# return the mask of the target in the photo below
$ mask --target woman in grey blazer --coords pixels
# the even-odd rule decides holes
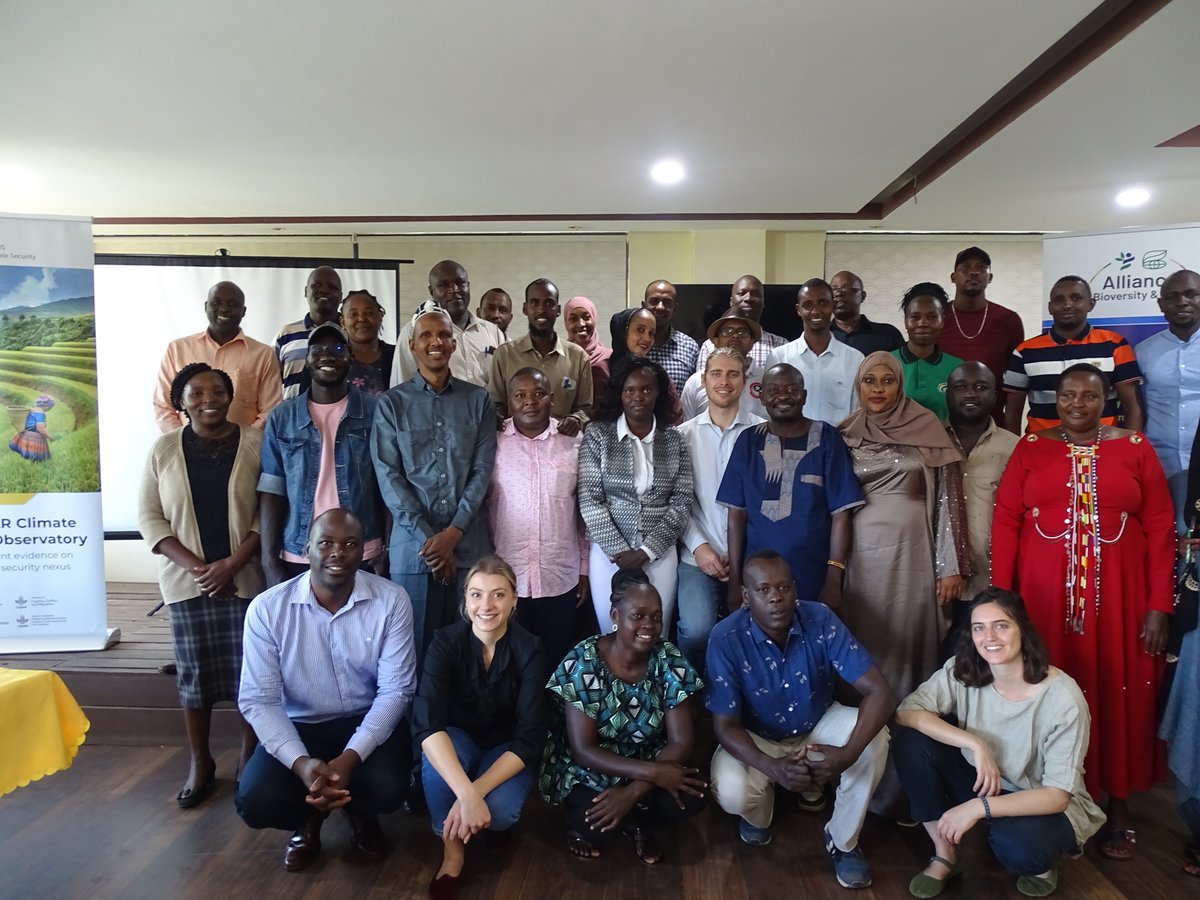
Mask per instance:
[[[693,500],[691,463],[682,436],[672,427],[670,382],[663,368],[647,359],[628,356],[613,368],[605,392],[601,395],[580,446],[578,492],[580,508],[590,539],[589,580],[598,623],[608,622],[609,588],[613,574],[620,568],[642,568],[663,599],[662,637],[667,635],[675,605],[678,556],[676,546],[687,525]]]

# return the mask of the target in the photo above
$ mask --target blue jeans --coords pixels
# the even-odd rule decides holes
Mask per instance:
[[[516,775],[499,785],[486,795],[485,800],[491,815],[490,831],[506,831],[517,822],[536,775],[536,768],[526,767]],[[490,768],[493,763],[509,750],[510,743],[506,742],[485,750],[478,747],[465,730],[449,726],[446,731],[453,745],[457,758],[467,776],[473,781]],[[423,756],[421,772],[425,795],[431,818],[433,832],[441,837],[445,820],[457,798],[427,758]]]
[[[696,566],[681,562],[678,567],[678,635],[680,648],[689,661],[700,672],[704,672],[706,651],[710,634],[718,619],[719,606],[727,590],[727,584],[706,574]]]
[[[405,589],[410,599],[413,613],[413,629],[416,658],[418,665],[422,664],[425,652],[437,630],[459,620],[465,588],[466,569],[457,566],[455,582],[451,585],[445,585],[438,581],[429,573],[390,573],[390,580]]]

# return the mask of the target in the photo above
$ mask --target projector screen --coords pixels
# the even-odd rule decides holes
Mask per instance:
[[[234,281],[245,293],[247,312],[242,327],[246,334],[271,346],[280,326],[301,319],[307,311],[304,290],[309,273],[319,265],[332,265],[340,274],[344,292],[365,288],[378,298],[385,311],[382,338],[393,343],[398,329],[399,267],[412,260],[313,259],[296,258],[149,256],[97,254],[95,261],[95,297],[100,466],[104,530],[107,538],[138,538],[137,505],[138,487],[151,443],[159,436],[151,404],[157,372],[168,342],[204,330],[208,324],[203,308],[210,286],[222,280]]]

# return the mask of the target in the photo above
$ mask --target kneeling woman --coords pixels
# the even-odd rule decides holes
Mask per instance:
[[[594,859],[618,829],[629,837],[639,858],[649,866],[658,863],[663,855],[650,829],[659,824],[681,820],[701,810],[706,785],[688,763],[693,747],[693,709],[689,699],[702,688],[700,678],[676,646],[658,638],[663,624],[662,604],[658,592],[641,569],[621,569],[613,576],[611,590],[611,632],[586,639],[573,648],[555,670],[547,686],[561,702],[566,719],[551,730],[538,788],[547,802],[566,806],[568,848],[577,858]]]
[[[496,555],[481,558],[466,574],[462,621],[438,630],[428,648],[413,713],[413,733],[423,752],[422,779],[434,831],[443,839],[443,861],[430,886],[431,897],[455,897],[465,860],[465,844],[480,830],[504,831],[516,824],[532,784],[545,744],[549,708],[543,681],[548,666],[540,640],[521,627],[513,617],[517,605],[516,578],[510,566]]]
[[[912,805],[913,817],[924,824],[936,851],[925,870],[912,879],[909,893],[920,898],[940,895],[948,879],[958,873],[958,846],[964,834],[981,821],[988,823],[990,845],[1002,865],[1018,875],[1017,889],[1028,896],[1046,896],[1057,886],[1057,863],[1063,854],[1074,856],[1104,822],[1104,816],[1085,789],[1082,769],[1089,739],[1090,718],[1086,701],[1074,679],[1048,664],[1046,648],[1017,595],[994,587],[981,592],[970,607],[970,627],[960,639],[955,656],[900,704],[896,721],[909,729],[893,737],[893,759]],[[957,727],[941,717],[957,719]]]

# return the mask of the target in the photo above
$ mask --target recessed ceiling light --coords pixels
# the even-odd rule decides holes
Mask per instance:
[[[32,169],[25,166],[13,164],[0,164],[0,188],[17,192],[30,192],[37,188],[38,181],[37,173]]]
[[[682,180],[685,174],[682,164],[676,160],[667,159],[656,163],[650,171],[651,177],[660,184],[675,184]]]
[[[1117,204],[1126,207],[1136,207],[1144,204],[1150,199],[1150,192],[1146,189],[1142,187],[1130,187],[1120,192],[1116,197]]]

